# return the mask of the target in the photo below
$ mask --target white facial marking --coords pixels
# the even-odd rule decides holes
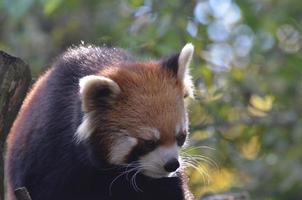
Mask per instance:
[[[129,136],[127,136],[123,135],[125,136],[120,136],[112,145],[111,152],[110,150],[109,160],[111,164],[117,164],[115,165],[123,164],[124,162],[125,157],[126,157],[135,145],[137,145],[137,139]]]
[[[180,134],[179,133],[183,128],[183,124],[177,124],[175,130],[176,135]]]
[[[180,123],[176,124],[176,127],[175,130],[177,136],[180,132],[188,129],[187,118],[185,113],[184,116],[182,118]]]
[[[144,156],[140,158],[141,167],[143,168],[142,173],[148,176],[155,178],[166,177],[172,174],[166,171],[165,172],[164,166],[167,162],[168,161],[174,158],[178,159],[179,157],[179,148],[175,143],[173,146],[167,147],[161,146]]]
[[[82,122],[77,129],[77,131],[76,131],[74,136],[77,144],[78,143],[79,143],[89,138],[93,131],[93,128],[90,123],[89,119],[89,117],[90,119],[89,114],[85,114],[83,118]]]
[[[147,139],[145,140],[151,139],[155,139],[159,140],[160,138],[160,132],[157,128],[145,127],[141,127],[140,130],[143,134],[141,134],[142,139]]]

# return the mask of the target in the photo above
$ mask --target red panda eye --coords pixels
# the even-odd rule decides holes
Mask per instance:
[[[176,139],[177,141],[177,145],[179,146],[183,146],[183,145],[185,142],[187,134],[186,133],[182,133],[178,135]]]
[[[144,143],[145,148],[150,149],[155,149],[156,145],[157,147],[158,141],[152,140],[145,140]]]

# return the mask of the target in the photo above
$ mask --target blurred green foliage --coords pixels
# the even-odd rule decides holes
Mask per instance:
[[[69,46],[83,41],[99,45],[119,46],[147,59],[170,55],[187,42],[195,44],[196,52],[192,66],[192,72],[196,88],[196,100],[191,102],[190,110],[191,124],[191,146],[183,154],[192,156],[190,163],[196,167],[189,168],[191,188],[198,197],[209,192],[247,190],[253,199],[277,200],[292,199],[302,199],[302,109],[300,105],[302,101],[302,56],[301,52],[302,40],[302,0],[236,0],[171,0],[167,1],[149,0],[114,0],[108,1],[92,0],[88,1],[82,0],[0,0],[0,49],[25,59],[31,66],[35,77],[50,66],[52,59]]]

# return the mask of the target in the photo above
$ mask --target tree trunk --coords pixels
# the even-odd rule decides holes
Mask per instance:
[[[23,100],[26,94],[28,89],[31,82],[31,77],[29,67],[20,59],[9,55],[4,52],[0,51],[0,200],[4,199],[4,163],[3,159],[5,142],[7,135],[20,108]]]

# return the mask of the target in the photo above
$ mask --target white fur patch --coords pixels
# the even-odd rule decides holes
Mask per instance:
[[[151,139],[155,139],[159,140],[160,138],[160,132],[157,128],[145,127],[141,127],[140,130],[141,132],[140,137],[143,139],[147,140]]]
[[[176,131],[175,132],[177,136],[179,133],[183,128],[183,124],[177,124],[175,129]]]
[[[185,76],[187,72],[187,68],[188,68],[192,59],[192,58],[194,51],[194,46],[190,43],[189,43],[185,45],[181,51],[181,52],[178,59],[178,63],[179,67],[178,72],[178,77],[180,80],[184,80]]]
[[[181,123],[180,121],[177,125],[176,123],[175,132],[177,136],[179,133],[188,129],[187,117],[187,113],[185,113],[181,120]]]
[[[95,89],[96,90],[101,87],[106,88],[107,88],[111,91],[113,95],[118,95],[120,92],[120,88],[117,83],[110,79],[102,76],[93,75],[89,75],[80,79],[79,83],[80,87],[80,91],[82,102],[82,110],[87,113],[87,112],[92,111],[88,108],[90,108],[89,98],[91,98],[91,90]]]
[[[89,118],[89,114],[85,114],[83,118],[82,122],[79,127],[78,127],[76,132],[74,136],[75,136],[75,139],[77,143],[79,143],[89,138],[93,131],[93,128],[90,123]]]
[[[167,177],[171,174],[166,171],[165,172],[164,166],[167,162],[168,161],[174,158],[178,159],[179,157],[179,148],[175,143],[174,145],[169,147],[165,147],[161,146],[156,149],[153,151],[142,157],[141,156],[140,162],[142,169],[143,167],[142,173],[150,177],[157,178],[163,177]]]
[[[190,43],[189,43],[185,45],[181,51],[180,56],[179,54],[178,63],[179,67],[177,75],[179,80],[183,81],[185,86],[185,92],[189,95],[187,96],[193,97],[193,86],[192,79],[189,72],[189,66],[191,62],[194,51],[194,46]]]
[[[120,89],[117,83],[110,79],[103,76],[92,75],[88,75],[80,79],[79,83],[80,87],[80,94],[84,95],[86,90],[88,89],[95,84],[100,84],[108,86],[111,91],[112,91],[116,94],[118,94],[120,91]]]
[[[111,152],[110,150],[109,160],[111,164],[117,164],[115,165],[123,164],[126,156],[129,154],[133,147],[137,145],[137,139],[129,136],[120,136],[112,145]]]

